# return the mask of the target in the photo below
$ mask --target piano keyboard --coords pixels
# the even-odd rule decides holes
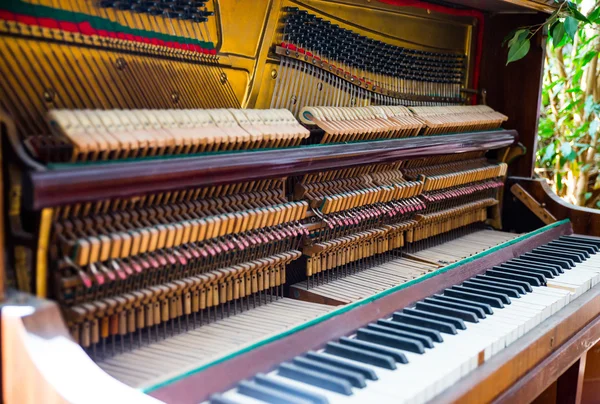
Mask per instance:
[[[442,266],[450,264],[467,257],[471,256],[514,238],[515,234],[505,232],[489,230],[479,230],[450,241],[444,239],[451,239],[455,235],[445,235],[435,241],[443,243],[436,246],[423,249],[413,253],[393,253],[382,259],[383,263],[366,269],[359,268],[357,272],[342,278],[342,274],[329,276],[317,277],[313,280],[297,283],[291,286],[292,296],[310,301],[325,302],[329,304],[347,304],[370,296],[395,286],[420,277]],[[432,240],[425,240],[425,243],[433,244]],[[466,231],[462,229],[456,232]]]
[[[188,331],[170,336],[162,335],[151,336],[152,344],[145,340],[139,345],[134,341],[135,349],[127,345],[124,352],[96,362],[105,372],[131,387],[141,387],[164,375],[188,368],[195,368],[213,359],[237,350],[254,342],[282,332],[290,328],[331,311],[334,307],[285,298],[279,298],[270,302],[270,297],[265,297],[261,305],[233,316],[222,319],[196,328],[196,324],[188,324]]]
[[[211,397],[210,402],[216,404],[277,402],[302,403],[388,402],[421,403],[430,400],[595,285],[600,281],[600,240],[575,236],[561,236],[560,238],[490,269],[463,282],[416,303],[413,307],[400,309],[391,316],[366,325],[351,336],[327,343],[325,348],[295,358],[267,374],[258,374],[252,380],[239,383],[235,389]]]

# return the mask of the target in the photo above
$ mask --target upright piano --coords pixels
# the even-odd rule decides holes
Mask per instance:
[[[558,6],[550,0],[257,0],[250,2],[227,0],[18,0],[0,3],[0,119],[3,193],[0,282],[2,398],[4,403],[251,403],[600,402],[600,214],[562,202],[533,172],[546,36],[540,29],[525,59],[506,65],[505,37],[515,28],[542,23]]]

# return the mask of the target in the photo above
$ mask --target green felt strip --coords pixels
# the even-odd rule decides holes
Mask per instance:
[[[164,387],[221,363],[258,348],[335,317],[343,314],[363,305],[373,302],[391,294],[433,277],[441,274],[480,258],[484,257],[503,249],[564,224],[570,223],[569,218],[546,226],[503,243],[490,249],[459,261],[418,278],[394,287],[364,299],[348,304],[319,317],[285,331],[272,337],[266,338],[246,347],[176,376],[167,379],[156,384],[143,387],[140,390],[145,393],[150,393]]]

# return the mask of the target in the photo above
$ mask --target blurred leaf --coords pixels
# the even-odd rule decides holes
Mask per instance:
[[[527,37],[527,39],[514,41],[512,44],[509,44],[509,50],[508,54],[507,65],[512,62],[519,60],[526,56],[529,51],[530,47],[530,41]]]
[[[554,159],[555,153],[554,146],[552,143],[551,145],[547,146],[545,150],[544,154],[542,158],[542,162],[550,162]]]
[[[580,87],[576,87],[571,89],[570,89],[565,92],[567,93],[582,93],[583,91]]]
[[[586,192],[584,195],[585,201],[588,201],[592,196],[592,192]]]
[[[597,109],[597,104],[594,103],[593,95],[589,95],[586,99],[585,101],[584,108],[584,114],[585,112],[584,119],[588,119],[591,113],[596,109]]]
[[[579,23],[574,17],[568,16],[565,20],[564,24],[564,28],[567,35],[573,40],[577,31],[579,24]]]
[[[598,120],[593,120],[589,125],[589,129],[588,131],[591,137],[595,136],[598,130],[599,124],[600,124]]]
[[[552,38],[553,46],[558,47],[564,36],[566,31],[565,32],[565,27],[563,22],[561,21],[556,21],[550,28],[550,34]]]
[[[580,21],[582,21],[588,23],[589,21],[578,9],[576,4],[570,1],[567,1],[568,10],[571,15],[572,16],[576,19]]]
[[[588,20],[591,22],[596,22],[596,20],[598,20],[600,16],[600,6],[599,6],[591,12],[588,16]]]
[[[568,161],[572,161],[576,159],[577,157],[577,153],[572,149],[572,145],[568,142],[563,142],[560,148],[560,152],[561,152],[563,158]]]
[[[598,53],[597,51],[588,51],[581,59],[581,67],[582,67],[588,64]]]
[[[556,176],[556,185],[559,192],[562,191],[563,186],[562,181],[562,175],[561,173],[557,173]]]

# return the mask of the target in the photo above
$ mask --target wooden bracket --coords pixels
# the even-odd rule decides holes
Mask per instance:
[[[545,204],[539,202],[525,190],[522,186],[518,184],[514,184],[510,189],[512,194],[519,200],[531,211],[540,219],[546,224],[550,224],[556,222],[557,220],[549,211],[545,209]]]

